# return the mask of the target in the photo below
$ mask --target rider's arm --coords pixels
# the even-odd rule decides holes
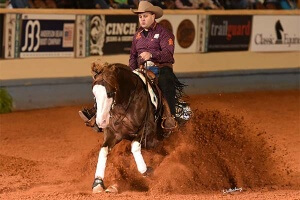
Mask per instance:
[[[131,68],[133,70],[138,68],[138,64],[137,61],[138,57],[138,53],[136,49],[136,41],[137,43],[136,36],[138,34],[134,35],[131,48],[130,52],[129,65]]]
[[[160,47],[161,51],[157,51],[149,52],[152,54],[152,58],[150,59],[154,62],[163,63],[174,63],[174,57],[173,59],[174,49],[174,35],[168,31],[164,30],[160,40]]]

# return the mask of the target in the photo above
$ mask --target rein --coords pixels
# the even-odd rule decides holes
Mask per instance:
[[[127,112],[131,105],[133,100],[136,95],[137,87],[140,79],[136,79],[135,89],[131,92],[128,103],[127,104],[124,109],[125,109],[125,114],[120,116],[118,119],[114,118],[112,114],[112,110],[114,109],[114,105],[116,105],[115,97],[117,96],[117,87],[116,87],[101,74],[102,72],[100,73],[96,73],[93,78],[94,78],[94,85],[97,83],[104,86],[105,88],[104,83],[108,83],[111,87],[115,89],[115,91],[107,92],[107,96],[110,98],[113,98],[113,102],[109,112],[111,117],[115,119],[116,119],[115,124],[118,124],[122,122],[127,115]],[[138,134],[142,128],[142,134],[140,140],[140,144],[144,139],[145,143],[144,142],[145,146],[146,149],[147,141],[147,135],[145,134],[147,131],[147,122],[149,118],[149,114],[150,108],[148,107],[152,104],[148,101],[151,101],[149,96],[148,93],[149,93],[147,85],[149,81],[147,76],[146,76],[145,72],[143,72],[146,80],[146,87],[147,101],[147,105],[144,118],[142,123],[141,124],[138,128],[134,136],[138,135]],[[113,127],[110,127],[112,130],[116,132]],[[120,71],[116,72],[119,73],[119,72]]]
[[[148,86],[148,78],[146,74],[146,71],[142,70],[143,74],[144,72],[145,80],[146,89],[147,101],[147,105],[145,114],[143,122],[140,127],[139,129],[139,131],[143,124],[143,130],[142,135],[140,139],[140,144],[142,144],[142,140],[144,139],[145,141],[144,146],[145,144],[145,148],[147,148],[147,135],[145,135],[145,134],[147,130],[147,123],[149,116],[149,105],[150,101],[151,101],[149,96],[148,93],[149,93]],[[146,63],[145,63],[146,65],[148,64]]]
[[[135,88],[133,92],[130,94],[130,97],[127,105],[125,109],[125,113],[128,113],[127,112],[131,104],[132,100],[135,95],[135,93],[137,89],[138,80],[136,84],[135,83]],[[118,120],[117,119],[116,123],[121,123],[119,122],[123,121],[126,116],[127,115],[125,114],[122,118],[121,115]],[[111,108],[110,113],[111,115],[111,110],[114,108]],[[114,100],[113,102],[115,102]]]
[[[109,112],[110,112],[110,116],[114,116],[111,113],[113,109],[114,105],[116,105],[115,96],[116,98],[117,92],[117,88],[110,82],[105,78],[104,77],[101,73],[96,73],[94,77],[95,82],[99,82],[99,84],[102,83],[101,86],[103,83],[101,82],[104,82],[108,84],[114,88],[115,88],[115,91],[109,92],[108,91],[107,95],[109,98],[113,98],[113,103]],[[125,113],[127,113],[128,110],[131,104],[134,97],[135,97],[136,89],[137,91],[138,79],[136,82],[134,91],[130,94],[130,97],[128,103],[125,107]],[[123,121],[126,116],[126,114],[123,114],[125,115],[120,115],[119,119],[117,119],[115,123],[117,124]]]

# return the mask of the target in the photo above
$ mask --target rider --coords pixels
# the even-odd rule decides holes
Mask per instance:
[[[163,106],[164,110],[163,117],[167,119],[164,125],[165,130],[170,131],[176,127],[176,123],[175,116],[176,112],[175,107],[176,100],[175,99],[176,94],[175,83],[176,76],[173,72],[174,55],[174,36],[170,31],[158,24],[155,20],[163,16],[163,11],[159,6],[154,6],[147,1],[140,1],[137,11],[131,11],[138,15],[140,27],[134,35],[130,53],[129,65],[132,70],[145,67],[157,75],[159,87],[166,101],[163,100]],[[85,109],[79,112],[80,115],[89,126],[89,121],[95,114],[94,110]]]
[[[169,31],[154,20],[163,16],[163,10],[157,6],[153,6],[149,1],[140,1],[138,9],[132,12],[138,15],[140,26],[133,38],[130,54],[129,65],[133,71],[138,68],[147,68],[157,75],[159,88],[167,102],[163,104],[164,110],[164,117],[170,117],[172,114],[172,118],[168,118],[168,123],[164,124],[166,129],[172,129],[176,123],[175,118],[176,111],[175,108],[175,95],[176,97],[175,80],[176,77],[173,72],[174,55],[174,35]]]

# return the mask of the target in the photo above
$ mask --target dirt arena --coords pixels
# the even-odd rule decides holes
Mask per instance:
[[[0,199],[132,199],[237,199],[300,199],[300,96],[299,91],[278,91],[274,92],[255,92],[224,94],[196,95],[190,97],[191,106],[194,112],[193,118],[178,131],[165,140],[155,149],[142,151],[147,164],[154,168],[154,175],[148,178],[143,178],[137,171],[133,157],[130,152],[130,143],[126,140],[117,145],[109,155],[107,164],[105,182],[106,186],[116,183],[120,185],[120,193],[116,195],[108,194],[92,194],[91,189],[99,150],[104,136],[86,127],[77,113],[83,106],[77,106],[16,112],[0,115]],[[243,190],[230,193],[225,193],[230,189],[236,188]]]

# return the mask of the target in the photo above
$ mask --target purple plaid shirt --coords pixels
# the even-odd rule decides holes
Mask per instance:
[[[147,37],[142,33],[144,29],[140,27],[136,33],[133,38],[130,54],[129,65],[133,70],[138,68],[138,56],[143,52],[150,52],[152,55],[151,61],[153,62],[158,66],[167,66],[171,67],[174,62],[173,53],[174,55],[174,35],[169,31],[156,22],[154,22],[148,30],[149,30]]]

